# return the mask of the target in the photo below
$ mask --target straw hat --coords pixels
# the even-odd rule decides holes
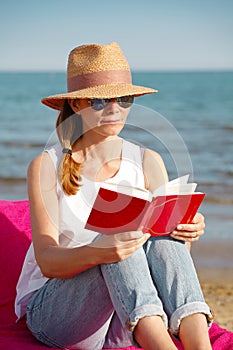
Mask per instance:
[[[92,44],[80,46],[72,50],[69,55],[67,70],[67,82],[68,92],[66,93],[50,96],[42,99],[42,103],[54,109],[60,110],[65,100],[66,99],[102,98],[111,98],[131,95],[138,96],[146,94],[156,93],[158,91],[151,88],[133,85],[129,65],[125,57],[118,44],[114,42],[107,45]]]

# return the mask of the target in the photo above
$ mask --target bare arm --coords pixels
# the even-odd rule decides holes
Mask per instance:
[[[30,204],[32,234],[36,260],[42,272],[46,277],[53,278],[64,278],[71,277],[89,268],[102,263],[111,263],[125,259],[141,246],[143,245],[148,238],[144,235],[140,236],[129,233],[114,235],[108,242],[102,238],[98,245],[96,240],[96,244],[75,248],[67,248],[59,246],[59,223],[58,200],[56,192],[56,175],[54,167],[49,155],[44,152],[34,159],[30,165],[28,171],[28,189]]]
[[[161,185],[167,182],[168,182],[168,175],[163,161],[161,157],[158,153],[148,149],[146,149],[144,153],[143,164],[143,168],[145,179],[146,186],[148,190],[149,190],[153,193],[157,187],[158,188]]]

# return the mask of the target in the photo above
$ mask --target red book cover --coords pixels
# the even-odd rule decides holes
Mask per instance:
[[[144,199],[121,193],[104,188],[100,188],[97,196],[88,219],[85,228],[91,230],[105,234],[110,234],[129,231],[133,231],[138,230],[146,212],[150,202]]]
[[[148,232],[152,235],[162,235],[169,234],[176,228],[178,224],[183,223],[190,223],[195,215],[204,198],[205,194],[201,193],[194,193],[192,194],[184,194],[161,196],[157,197],[150,203],[148,211],[145,216],[141,224],[143,232]]]
[[[136,197],[130,194],[126,194],[101,187],[98,193],[92,209],[86,224],[85,228],[91,230],[104,234],[111,234],[129,231],[141,230],[144,232],[148,232],[153,235],[166,235],[172,232],[179,223],[187,223],[191,222],[199,207],[205,195],[202,193],[178,194],[174,195],[163,195],[152,198],[152,201],[142,198]]]

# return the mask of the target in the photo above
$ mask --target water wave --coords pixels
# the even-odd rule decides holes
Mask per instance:
[[[198,185],[202,187],[213,188],[219,188],[223,189],[224,188],[228,188],[229,186],[229,192],[231,188],[232,190],[232,186],[227,184],[218,182],[216,181],[209,182],[201,181],[202,180],[198,181]],[[223,173],[226,174],[232,174],[233,176],[233,172],[229,171]]]
[[[210,203],[217,204],[232,205],[233,203],[233,198],[219,197],[210,196],[206,196],[205,198],[205,202]]]
[[[233,177],[233,171],[229,170],[224,172],[224,176],[229,177]]]
[[[228,131],[233,132],[233,126],[226,126],[222,128],[224,129],[222,130],[224,130]]]
[[[0,141],[0,145],[10,148],[42,148],[44,147],[44,143],[38,143],[27,141]]]
[[[26,178],[24,177],[0,177],[0,184],[18,184],[26,182]]]

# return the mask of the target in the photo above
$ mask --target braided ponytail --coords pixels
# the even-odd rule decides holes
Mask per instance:
[[[72,109],[67,100],[65,102],[56,122],[56,129],[58,137],[64,151],[63,156],[59,165],[58,172],[58,178],[62,188],[64,192],[68,195],[75,195],[79,189],[81,185],[81,179],[80,172],[81,164],[75,161],[72,156],[72,146],[75,142],[82,134],[82,122],[81,117],[77,116]]]

